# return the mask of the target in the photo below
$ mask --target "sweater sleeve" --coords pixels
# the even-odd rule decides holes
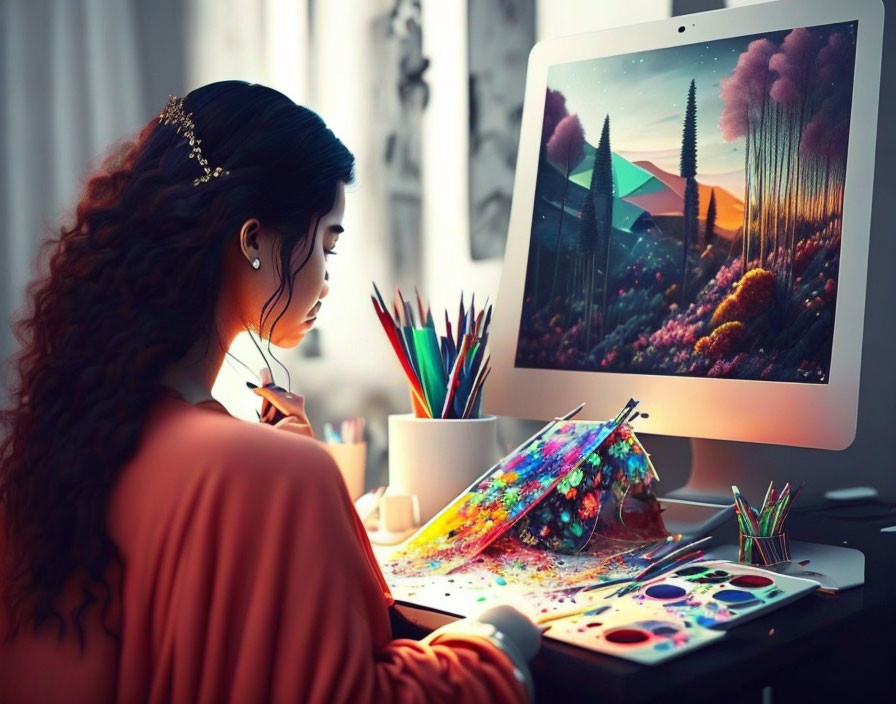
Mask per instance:
[[[166,539],[156,592],[152,650],[155,660],[151,701],[178,704],[197,702],[356,703],[417,702],[486,703],[521,702],[526,700],[524,685],[515,677],[512,659],[485,637],[450,633],[427,642],[392,638],[387,609],[392,599],[334,461],[317,441],[291,435],[277,445],[289,448],[288,460],[269,460],[247,467],[229,463],[205,473],[182,498],[188,519]]]

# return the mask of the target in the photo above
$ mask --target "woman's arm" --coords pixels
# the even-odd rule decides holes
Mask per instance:
[[[162,679],[155,688],[174,704],[193,702],[302,702],[401,703],[430,702],[495,704],[526,701],[527,694],[518,663],[501,647],[482,633],[437,633],[425,641],[393,639],[387,610],[391,600],[336,465],[321,443],[283,434],[264,434],[264,447],[257,448],[255,465],[232,462],[212,473],[182,498],[190,510],[189,528],[167,542],[170,581],[161,580],[155,596],[154,676]]]

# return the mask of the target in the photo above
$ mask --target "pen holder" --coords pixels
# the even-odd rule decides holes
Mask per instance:
[[[739,550],[738,559],[739,563],[766,566],[780,564],[791,560],[787,532],[782,532],[772,536],[757,536],[745,535],[742,531],[739,536]]]
[[[367,442],[359,443],[323,443],[337,464],[347,487],[350,497],[354,501],[364,493]]]
[[[421,523],[426,523],[494,465],[498,458],[497,431],[497,419],[494,415],[463,419],[441,419],[419,418],[411,414],[392,414],[388,418],[389,470],[389,491],[418,496]]]

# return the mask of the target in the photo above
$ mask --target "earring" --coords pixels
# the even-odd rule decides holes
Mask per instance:
[[[253,268],[257,270],[260,266],[260,262],[259,258],[255,257],[257,258],[253,259],[252,264]]]

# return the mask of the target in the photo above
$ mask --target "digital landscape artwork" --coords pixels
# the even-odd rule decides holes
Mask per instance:
[[[516,355],[516,367],[817,383],[828,383],[840,262],[843,201],[855,55],[857,22],[782,31],[557,65],[549,67],[524,296]]]

